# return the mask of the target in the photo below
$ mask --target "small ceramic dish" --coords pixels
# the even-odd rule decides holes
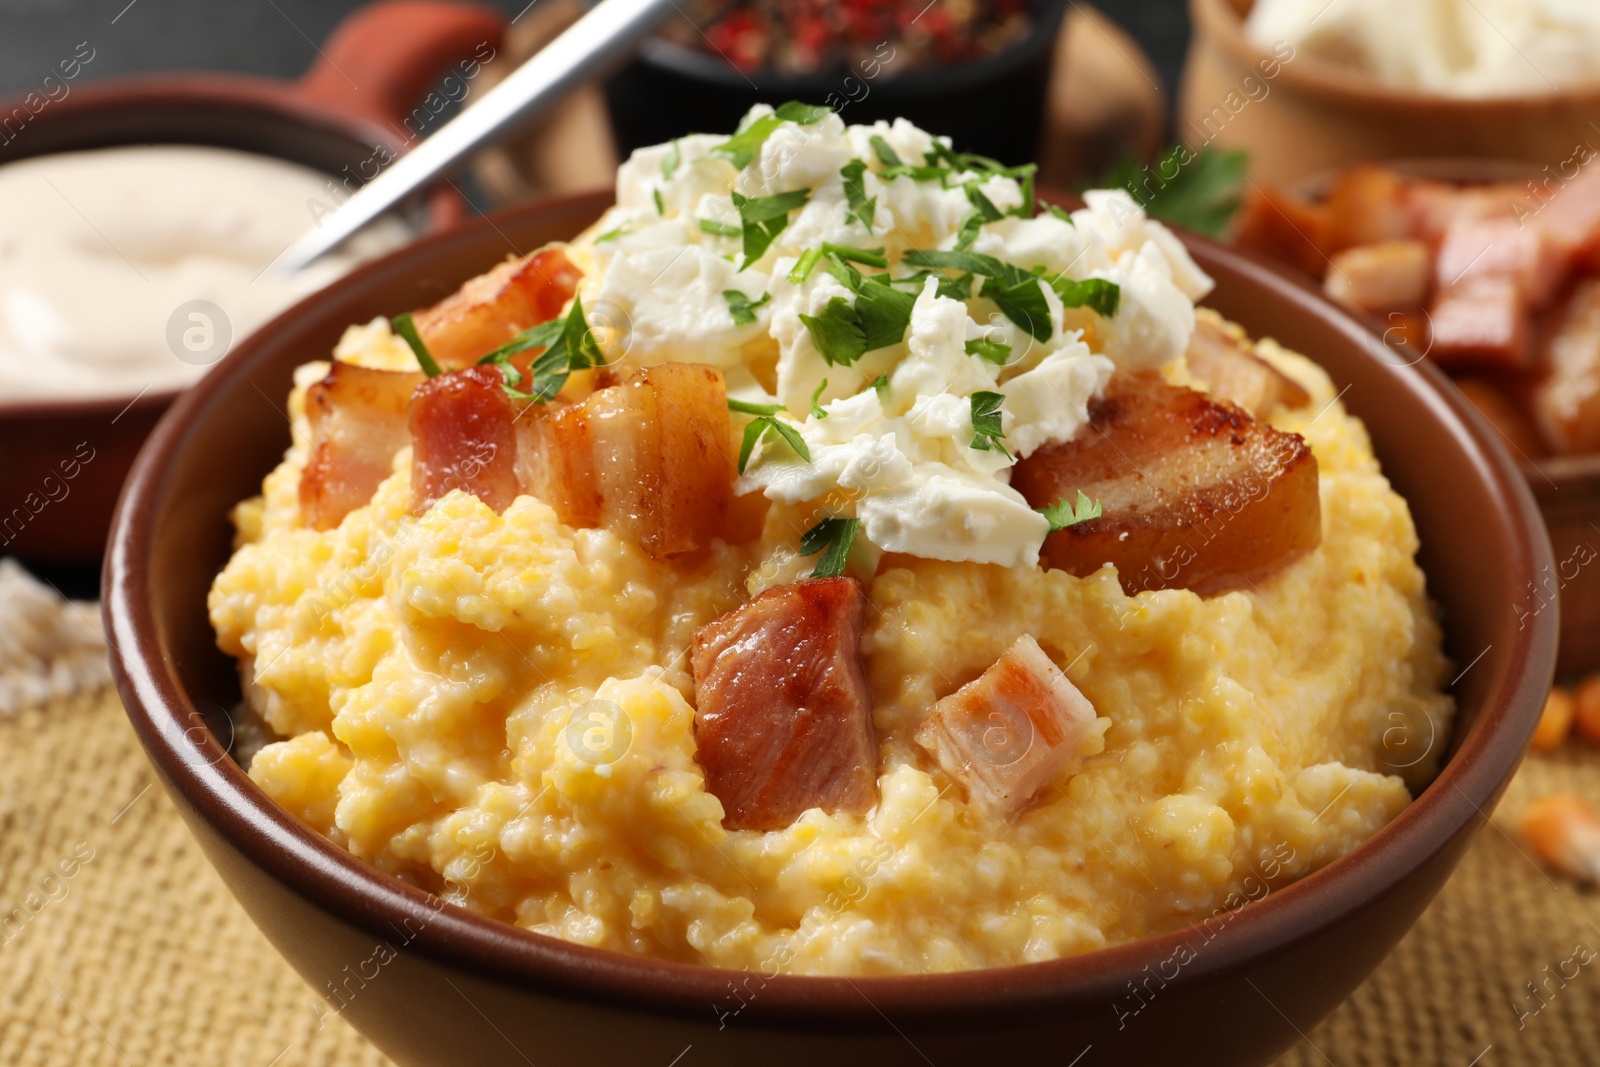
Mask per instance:
[[[446,67],[484,47],[498,48],[505,19],[491,8],[426,0],[386,0],[356,12],[333,33],[316,65],[297,83],[222,73],[161,75],[85,84],[43,107],[0,148],[0,165],[46,154],[133,144],[201,144],[273,156],[358,182],[376,173],[376,163],[406,149],[413,110]],[[139,395],[82,400],[0,401],[0,552],[60,564],[99,561],[117,496],[141,444],[178,393],[153,390]],[[422,231],[455,225],[465,214],[465,203],[448,187],[409,205],[405,214]],[[0,114],[11,115],[21,101],[0,101]]]
[[[1443,617],[1447,652],[1459,666],[1455,735],[1431,739],[1447,753],[1440,776],[1389,825],[1346,857],[1216,920],[1081,956],[1002,969],[909,977],[839,978],[749,974],[635,957],[548,938],[461,909],[371,867],[319,836],[267,799],[228,754],[224,709],[240,699],[234,664],[217,649],[205,606],[208,587],[231,551],[230,511],[279,460],[290,436],[279,406],[297,363],[329,351],[346,324],[435,301],[507,254],[575,235],[610,204],[608,193],[528,205],[424,239],[335,283],[249,337],[166,415],[139,458],[119,506],[104,576],[104,610],[118,685],[134,726],[171,795],[223,878],[274,944],[335,1009],[400,1065],[669,1064],[688,1054],[694,1064],[911,1065],[981,1062],[1267,1064],[1328,1013],[1370,973],[1441,887],[1515,770],[1539,716],[1556,654],[1556,612],[1540,613],[1521,625],[1512,607],[1528,581],[1551,563],[1547,538],[1524,479],[1485,426],[1431,367],[1396,367],[1360,326],[1303,284],[1251,257],[1190,237],[1189,249],[1219,285],[1208,303],[1258,336],[1272,336],[1323,364],[1368,428],[1388,478],[1409,501],[1421,539],[1420,561]]]
[[[1600,137],[1590,122],[1600,110],[1600,83],[1542,94],[1468,99],[1387,88],[1361,70],[1290,52],[1291,59],[1262,48],[1244,36],[1244,22],[1255,0],[1188,0],[1193,33],[1179,97],[1176,137],[1195,148],[1207,143],[1250,151],[1255,179],[1284,184],[1359,161],[1428,156],[1482,157],[1521,160],[1554,168],[1571,158],[1576,145]]]

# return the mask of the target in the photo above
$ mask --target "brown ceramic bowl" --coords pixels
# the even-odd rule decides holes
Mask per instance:
[[[161,75],[73,86],[67,95],[43,106],[0,147],[0,165],[45,154],[133,144],[203,144],[269,155],[321,170],[353,187],[373,175],[384,154],[404,152],[418,126],[412,111],[445,68],[480,49],[498,48],[505,19],[490,7],[425,0],[386,0],[356,12],[334,32],[318,63],[297,83],[225,74]],[[153,392],[94,400],[0,401],[0,551],[43,562],[99,562],[117,497],[138,449],[178,392]],[[418,228],[439,229],[461,220],[466,205],[447,187],[406,209]],[[23,100],[0,101],[0,115],[11,116]]]
[[[1282,184],[1361,160],[1430,156],[1509,158],[1554,168],[1571,157],[1579,142],[1600,144],[1592,119],[1600,112],[1600,81],[1548,93],[1480,99],[1464,99],[1384,87],[1363,71],[1300,54],[1283,63],[1244,36],[1243,23],[1255,0],[1188,0],[1193,32],[1179,95],[1177,137],[1194,148],[1207,143],[1250,151],[1255,178]]]
[[[1308,288],[1259,261],[1195,238],[1188,245],[1219,285],[1209,303],[1258,335],[1270,335],[1323,363],[1367,425],[1390,480],[1409,499],[1422,541],[1421,561],[1442,612],[1461,715],[1440,777],[1392,823],[1348,856],[1204,927],[1191,927],[1076,958],[994,970],[899,978],[767,977],[645,959],[549,939],[457,908],[382,873],[327,842],[270,802],[229,757],[209,725],[240,697],[233,663],[216,649],[204,602],[209,584],[230,553],[229,508],[254,493],[290,439],[279,405],[297,363],[327,352],[346,324],[433,301],[510,252],[574,234],[600,214],[610,197],[596,194],[526,206],[425,239],[334,284],[248,338],[167,414],[140,456],[120,503],[104,577],[104,609],[118,685],[136,729],[162,779],[211,860],[260,927],[316,991],[400,1065],[655,1065],[684,1064],[913,1065],[980,1062],[1266,1064],[1330,1011],[1382,960],[1444,882],[1517,767],[1542,707],[1555,655],[1557,620],[1549,611],[1519,630],[1512,603],[1551,555],[1525,481],[1479,420],[1430,368],[1400,368],[1384,360],[1361,327]]]

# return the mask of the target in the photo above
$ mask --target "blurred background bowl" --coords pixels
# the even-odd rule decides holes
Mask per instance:
[[[137,144],[190,144],[227,148],[284,159],[357,184],[378,153],[402,153],[411,142],[411,114],[445,68],[483,46],[499,48],[505,18],[491,7],[426,0],[386,0],[360,10],[342,23],[325,45],[319,61],[297,82],[219,73],[143,76],[85,84],[33,114],[22,131],[0,145],[0,165],[46,154]],[[118,493],[142,443],[178,392],[152,390],[135,396],[74,400],[0,401],[0,498],[11,509],[0,516],[0,550],[34,563],[99,563]],[[466,204],[451,188],[441,187],[405,207],[401,213],[419,233],[455,225],[465,216]],[[65,495],[51,500],[62,461],[81,461]],[[22,106],[19,98],[0,102],[0,116]]]
[[[1177,104],[1177,138],[1251,152],[1253,179],[1285,184],[1357,161],[1428,156],[1477,157],[1524,160],[1540,166],[1568,158],[1574,146],[1594,132],[1591,123],[1600,112],[1600,85],[1533,95],[1466,99],[1386,88],[1365,72],[1308,56],[1294,56],[1269,80],[1271,107],[1264,98],[1236,110],[1228,106],[1229,97],[1240,101],[1249,77],[1260,81],[1261,64],[1275,58],[1244,35],[1244,22],[1255,0],[1188,0],[1193,33]]]

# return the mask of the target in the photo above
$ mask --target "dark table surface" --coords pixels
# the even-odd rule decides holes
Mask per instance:
[[[341,18],[359,5],[358,0],[131,0],[0,0],[0,96],[32,90],[84,41],[94,49],[94,60],[83,70],[85,79],[173,69],[223,70],[288,78],[302,74],[316,54],[316,49]],[[1183,0],[1098,0],[1096,6],[1127,28],[1152,57],[1167,87],[1174,86],[1189,31]],[[515,16],[531,6],[526,0],[485,0]]]
[[[93,53],[80,76],[83,81],[167,70],[219,70],[284,78],[299,77],[317,56],[317,48],[344,16],[361,4],[357,0],[0,0],[0,98],[37,90],[46,76],[55,72],[61,60]],[[1169,91],[1175,84],[1189,33],[1184,0],[1098,0],[1096,6],[1126,28],[1149,53]],[[98,570],[93,567],[32,567],[69,597],[92,599],[98,596]],[[533,6],[525,0],[486,0],[515,18]]]

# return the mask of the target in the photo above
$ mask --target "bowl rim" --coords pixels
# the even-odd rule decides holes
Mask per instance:
[[[273,332],[310,301],[327,300],[380,274],[404,278],[435,257],[514,227],[522,216],[604,210],[612,195],[608,191],[553,198],[505,210],[418,241],[345,276],[239,344],[216,370],[179,398],[144,446],[119,501],[104,569],[102,608],[115,679],[133,726],[169,791],[246,860],[322,911],[381,940],[392,936],[395,921],[421,924],[407,948],[428,959],[549,995],[700,1019],[725,998],[729,975],[758,973],[764,984],[741,1023],[757,1027],[803,1024],[835,1030],[880,1026],[884,1015],[939,1029],[980,1011],[996,1021],[1023,1020],[1044,1007],[1117,1002],[1127,980],[1191,944],[1199,923],[1061,960],[951,973],[872,977],[774,975],[652,959],[558,940],[462,909],[378,870],[310,830],[266,797],[207,730],[194,730],[204,717],[182,688],[158,633],[147,579],[154,513],[174,457],[187,443],[190,420]],[[1398,816],[1350,853],[1234,912],[1174,982],[1183,984],[1238,970],[1252,959],[1312,937],[1371,906],[1481,819],[1523,756],[1553,671],[1559,619],[1547,610],[1516,634],[1504,675],[1434,781]],[[1416,372],[1425,380],[1408,387],[1433,414],[1471,444],[1464,460],[1508,503],[1497,515],[1518,574],[1553,565],[1547,536],[1526,482],[1482,421],[1431,367],[1395,368],[1397,382]],[[1260,257],[1184,233],[1189,248],[1271,289],[1371,353],[1370,334],[1313,289]]]
[[[401,149],[392,132],[376,122],[322,105],[297,91],[297,83],[258,75],[207,71],[180,71],[107,77],[77,86],[66,96],[41,109],[40,114],[74,114],[104,110],[211,107],[232,109],[286,119],[375,148]],[[0,399],[0,420],[96,419],[135,408],[142,410],[172,403],[193,385],[82,398],[37,397],[14,400]],[[129,134],[127,140],[81,148],[59,148],[44,152],[27,152],[25,143],[20,155],[0,160],[0,166],[51,155],[151,144],[212,146],[204,140],[147,141]],[[0,98],[0,115],[22,106],[23,95]],[[285,158],[258,150],[232,149],[273,159]],[[26,127],[16,140],[25,141]]]
[[[1536,92],[1477,97],[1466,97],[1384,86],[1360,69],[1307,55],[1283,61],[1248,38],[1244,32],[1244,18],[1232,0],[1188,0],[1190,19],[1197,32],[1192,43],[1198,47],[1206,37],[1222,47],[1238,65],[1256,70],[1262,62],[1280,64],[1278,76],[1292,88],[1325,96],[1344,98],[1347,102],[1375,109],[1399,107],[1460,113],[1451,117],[1465,118],[1490,110],[1540,110],[1581,104],[1592,105],[1600,98],[1600,79],[1543,93]],[[1256,0],[1242,0],[1252,5]]]

